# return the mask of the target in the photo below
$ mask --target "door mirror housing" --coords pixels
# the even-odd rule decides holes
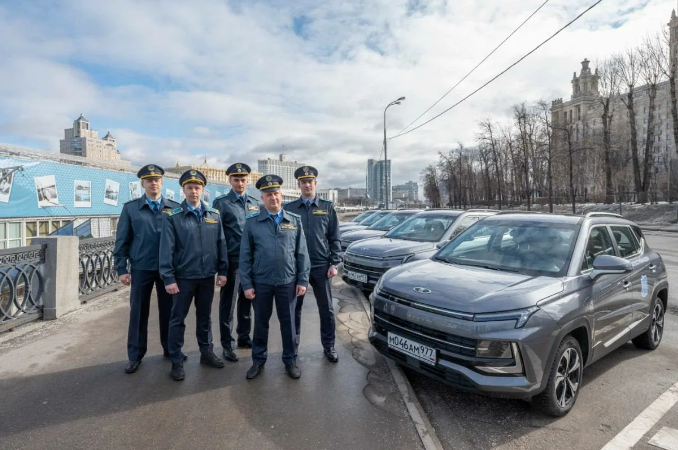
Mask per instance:
[[[631,263],[625,259],[616,256],[608,255],[598,255],[593,262],[593,269],[590,275],[591,279],[595,280],[598,276],[608,274],[621,274],[629,272],[633,270],[633,267]]]

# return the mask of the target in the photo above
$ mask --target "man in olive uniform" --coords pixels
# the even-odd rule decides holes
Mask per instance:
[[[300,216],[283,210],[281,188],[283,181],[278,175],[266,175],[255,183],[261,193],[264,206],[258,213],[248,215],[243,233],[240,251],[240,270],[241,282],[246,298],[252,300],[255,313],[252,354],[253,365],[247,372],[246,379],[254,379],[261,372],[267,359],[267,349],[269,322],[272,313],[274,300],[280,325],[283,348],[282,358],[288,375],[295,380],[302,374],[296,364],[294,316],[296,297],[305,293],[309,275],[309,262],[305,239]]]
[[[239,262],[240,244],[246,216],[259,211],[259,203],[257,199],[247,194],[246,190],[251,169],[247,164],[237,163],[230,166],[226,171],[232,190],[227,194],[216,198],[213,204],[214,208],[220,211],[222,223],[227,244],[229,266],[227,283],[220,291],[219,314],[220,335],[224,358],[228,361],[237,362],[238,358],[233,349],[233,340],[232,335],[234,310],[237,302],[237,346],[243,348],[252,348],[250,335],[251,327],[251,313],[252,305],[251,301],[246,299],[240,285],[239,268]]]
[[[306,166],[296,170],[294,174],[302,194],[301,198],[285,205],[285,210],[301,216],[307,243],[311,266],[310,273],[310,281],[319,310],[321,341],[326,358],[332,362],[338,362],[338,356],[335,350],[335,320],[331,287],[331,279],[337,275],[337,266],[341,260],[339,254],[341,250],[339,234],[339,223],[337,214],[331,201],[318,198],[316,194],[317,179],[318,171],[314,167]],[[304,294],[297,298],[295,315],[296,341],[297,348],[300,341],[301,313],[304,299]]]
[[[125,369],[126,374],[136,372],[147,350],[147,330],[152,290],[155,285],[158,304],[160,337],[165,356],[169,358],[168,345],[168,335],[169,321],[172,304],[172,296],[167,293],[158,268],[158,249],[163,218],[161,211],[169,211],[179,206],[179,204],[161,195],[164,171],[160,166],[150,164],[143,167],[137,173],[145,193],[139,199],[131,200],[124,205],[118,222],[114,252],[115,266],[121,282],[125,285],[131,285],[130,298],[130,314],[127,343],[128,363]],[[131,270],[127,271],[130,264]]]
[[[201,354],[200,363],[214,368],[224,368],[224,362],[213,353],[211,322],[211,310],[215,285],[214,278],[217,274],[216,286],[221,287],[227,283],[228,264],[227,249],[219,212],[200,201],[207,181],[203,174],[196,170],[188,170],[180,176],[180,184],[185,195],[185,199],[179,207],[168,212],[163,224],[159,252],[160,263],[159,268],[168,293],[173,295],[173,305],[170,319],[169,334],[169,352],[172,363],[171,378],[178,381],[184,379],[183,359],[181,350],[184,342],[185,320],[192,302],[195,301],[196,315],[196,334]]]

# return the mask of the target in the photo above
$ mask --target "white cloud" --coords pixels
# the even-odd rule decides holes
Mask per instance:
[[[148,160],[167,165],[207,162],[225,167],[236,159],[256,166],[256,159],[281,153],[317,167],[326,185],[363,185],[366,159],[379,157],[383,135],[383,107],[403,94],[408,100],[387,112],[388,135],[396,133],[433,103],[537,7],[543,0],[510,1],[498,0],[413,1],[399,0],[324,2],[309,0],[290,2],[200,0],[193,2],[163,2],[122,0],[114,2],[78,0],[53,8],[45,1],[0,5],[0,42],[12,42],[0,48],[0,99],[0,141],[23,142],[56,150],[63,131],[82,112],[97,130],[114,132],[123,156],[139,164]],[[621,0],[601,3],[575,25],[476,96],[428,126],[388,144],[396,183],[419,178],[419,171],[457,141],[472,143],[477,121],[489,117],[499,120],[508,117],[512,103],[569,96],[569,79],[585,56],[593,61],[637,43],[645,33],[662,29],[675,3],[667,0]],[[553,0],[482,67],[426,116],[442,111],[479,86],[587,7],[593,0]],[[302,28],[295,34],[295,17]]]

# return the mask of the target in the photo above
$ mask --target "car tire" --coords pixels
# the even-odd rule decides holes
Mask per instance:
[[[655,350],[661,342],[663,336],[665,311],[663,302],[658,298],[656,298],[653,304],[651,316],[652,318],[647,330],[632,340],[633,344],[638,348],[650,350]]]
[[[535,403],[547,414],[556,417],[561,417],[565,415],[571,410],[575,403],[582,385],[583,371],[583,355],[578,341],[574,337],[567,335],[560,343],[556,351],[552,365],[548,373],[548,381],[545,390],[535,398]]]

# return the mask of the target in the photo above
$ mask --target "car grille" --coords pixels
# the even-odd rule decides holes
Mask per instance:
[[[379,352],[387,355],[393,359],[409,366],[413,366],[417,370],[423,373],[457,388],[473,390],[477,389],[474,383],[462,374],[456,371],[444,368],[440,366],[433,366],[410,358],[409,363],[406,355],[389,348],[386,342],[379,340],[374,340],[372,343]]]
[[[344,264],[344,269],[354,271],[365,273],[374,276],[378,278],[385,273],[386,269],[362,265],[351,262],[345,261]]]
[[[411,339],[418,341],[435,348],[439,348],[451,353],[471,357],[475,357],[477,340],[463,337],[447,333],[401,319],[395,316],[386,313],[380,310],[374,310],[374,323],[378,332],[385,335],[389,331],[399,334],[408,334]]]
[[[377,292],[377,295],[390,301],[396,303],[412,308],[459,319],[473,321],[474,315],[472,314],[454,311],[435,307],[400,297],[389,292],[384,289]]]

